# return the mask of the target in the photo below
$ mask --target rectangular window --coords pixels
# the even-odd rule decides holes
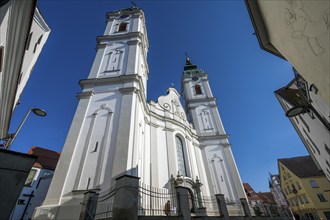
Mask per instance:
[[[23,72],[21,72],[18,79],[18,84],[20,84],[22,78]]]
[[[316,152],[307,139],[305,137],[305,140],[308,146],[313,152],[315,155]]]
[[[330,150],[328,146],[324,143],[325,149],[328,154],[329,156],[330,154]]]
[[[318,188],[319,187],[316,181],[314,180],[310,180],[310,184],[312,188]]]
[[[299,122],[297,118],[295,117],[293,117],[295,120],[298,125],[299,123]]]
[[[326,169],[328,173],[327,175],[330,175],[330,171],[327,167]]]
[[[308,125],[301,115],[299,115],[299,117],[302,122],[307,129],[309,133],[310,131],[310,129]]]
[[[29,50],[30,45],[32,37],[33,32],[31,32],[28,37],[25,47],[25,50]]]
[[[3,65],[4,53],[4,47],[1,46],[0,49],[0,72],[2,72]]]
[[[40,45],[43,35],[41,35],[35,45],[33,52],[34,54],[36,52],[38,45]]]
[[[195,85],[195,91],[196,95],[202,94],[201,86],[199,85]]]
[[[38,170],[32,169],[31,170],[26,180],[25,185],[26,186],[32,186],[33,180],[35,175],[37,171]]]
[[[287,196],[288,194],[288,192],[286,188],[284,188],[284,191]]]
[[[127,23],[123,22],[121,23],[120,24],[118,28],[118,32],[122,32],[127,30]]]
[[[299,205],[299,203],[297,197],[294,198],[295,204]]]
[[[23,199],[18,199],[17,201],[17,205],[24,205],[25,204],[25,200]]]
[[[307,132],[303,129],[304,132],[309,140],[312,144],[314,148],[315,148],[319,155],[320,155],[320,151],[314,142],[310,137]]]
[[[296,182],[297,189],[300,190],[301,188],[300,184],[298,183],[300,182]]]
[[[317,196],[319,198],[320,202],[327,202],[327,201],[323,195],[324,194],[318,193]]]
[[[304,193],[303,198],[305,202],[305,203],[309,203],[309,201],[306,195]]]

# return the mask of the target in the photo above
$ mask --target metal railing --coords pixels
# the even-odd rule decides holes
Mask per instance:
[[[240,200],[228,200],[228,199],[225,201],[229,215],[230,216],[244,216],[244,212],[242,204]]]
[[[97,206],[96,210],[95,219],[102,219],[112,217],[112,213],[114,200],[114,196],[116,192],[116,189],[112,188],[111,188],[108,193],[104,194],[106,195],[101,195],[98,197]]]
[[[198,199],[195,195],[194,200],[194,201],[197,206],[197,207],[195,210],[196,215],[198,215],[198,213],[201,208],[205,208],[205,212],[206,211],[208,216],[220,216],[219,208],[218,207],[217,200],[215,196],[200,196],[202,197]]]
[[[139,188],[139,192],[138,215],[141,216],[164,216],[165,214],[165,205],[169,200],[170,202],[170,210],[169,215],[177,215],[177,201],[176,194],[175,192],[165,188],[159,188],[150,186],[141,182],[140,181]]]

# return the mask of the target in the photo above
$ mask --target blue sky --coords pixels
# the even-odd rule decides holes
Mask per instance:
[[[286,117],[274,95],[273,91],[287,84],[294,76],[289,63],[260,49],[244,1],[239,0],[227,1],[137,1],[133,1],[145,12],[149,42],[148,62],[150,71],[146,98],[156,100],[161,95],[166,94],[166,90],[172,84],[181,92],[181,76],[187,52],[193,63],[208,73],[213,94],[217,99],[218,108],[226,131],[230,136],[230,143],[243,182],[248,182],[257,191],[268,191],[268,172],[278,173],[277,159],[305,155],[307,152],[290,122]],[[37,107],[47,110],[48,116],[42,118],[31,114],[10,149],[26,153],[31,146],[37,146],[58,151],[62,149],[77,106],[76,94],[81,91],[78,82],[88,76],[95,55],[96,37],[103,34],[105,27],[105,12],[131,7],[130,1],[116,1],[96,0],[84,1],[38,0],[38,7],[52,31],[45,45],[21,99],[21,103],[14,112],[10,131],[14,132],[27,111],[31,107]]]

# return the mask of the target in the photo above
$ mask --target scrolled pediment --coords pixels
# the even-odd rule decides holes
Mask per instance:
[[[184,109],[181,104],[180,100],[180,96],[178,92],[177,92],[175,88],[169,88],[167,92],[168,92],[166,96],[160,96],[157,103],[161,109],[165,110],[165,111],[177,116],[186,121],[187,119]]]

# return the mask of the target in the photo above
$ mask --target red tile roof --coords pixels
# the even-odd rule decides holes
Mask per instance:
[[[248,200],[252,201],[252,200],[256,201],[260,201],[261,200],[258,196],[257,194],[253,189],[248,183],[243,183],[243,186],[247,196]]]
[[[38,157],[36,162],[35,162],[33,166],[36,167],[44,169],[53,170],[55,170],[58,160],[60,156],[60,154],[61,153],[50,150],[42,148],[36,146],[32,146],[28,152],[28,154],[37,156]]]
[[[273,196],[271,192],[259,192],[258,194],[257,192],[258,197],[265,203],[271,204],[275,204],[276,203]]]

